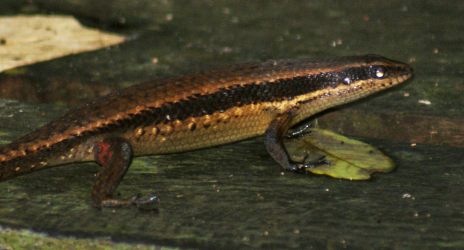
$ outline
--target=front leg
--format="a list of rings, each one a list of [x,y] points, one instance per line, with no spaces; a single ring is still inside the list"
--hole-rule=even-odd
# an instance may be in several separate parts
[[[275,161],[283,168],[290,171],[294,172],[305,173],[305,169],[321,165],[327,163],[324,158],[318,159],[317,161],[305,163],[306,162],[293,162],[290,158],[284,144],[284,138],[288,136],[288,131],[292,123],[292,119],[294,119],[296,111],[292,110],[285,113],[279,115],[272,121],[265,134],[265,145],[268,152]],[[300,132],[295,135],[297,137],[303,133],[307,133],[309,125],[300,130]],[[292,134],[289,135],[292,137]]]
[[[142,198],[137,195],[128,199],[117,199],[112,196],[128,169],[131,163],[133,156],[132,148],[129,142],[122,138],[108,138],[95,144],[95,161],[102,166],[101,170],[97,174],[97,178],[92,191],[92,198],[94,206],[99,207],[124,207],[132,205],[145,208],[158,204],[158,200],[156,196],[152,195],[146,198]]]

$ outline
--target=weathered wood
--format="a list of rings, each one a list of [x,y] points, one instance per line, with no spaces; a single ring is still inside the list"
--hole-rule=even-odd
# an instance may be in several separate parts
[[[160,213],[142,213],[131,210],[92,210],[88,203],[80,202],[87,197],[98,167],[94,164],[78,164],[36,173],[0,184],[0,224],[58,234],[94,237],[110,237],[121,241],[144,242],[204,249],[230,248],[297,249],[464,249],[464,198],[464,157],[462,143],[464,49],[463,2],[455,1],[391,0],[387,1],[245,1],[174,1],[168,10],[145,26],[133,27],[140,15],[146,21],[156,10],[152,0],[133,1],[141,4],[150,2],[141,14],[139,9],[104,9],[111,1],[58,1],[27,1],[27,9],[39,2],[35,9],[71,13],[78,2],[80,17],[92,17],[88,21],[134,35],[127,43],[113,48],[28,66],[22,74],[28,74],[29,87],[13,89],[17,82],[10,82],[11,92],[24,91],[17,96],[28,96],[29,89],[35,98],[18,98],[30,102],[51,102],[55,105],[1,103],[0,122],[1,140],[11,140],[54,118],[62,109],[57,103],[81,104],[85,98],[99,95],[99,86],[104,90],[114,89],[157,77],[240,62],[266,59],[375,53],[410,62],[415,70],[415,79],[404,87],[331,113],[320,119],[320,124],[348,135],[382,139],[369,142],[391,157],[398,164],[395,172],[374,176],[373,181],[363,182],[343,181],[320,177],[284,174],[266,153],[261,138],[227,146],[180,154],[138,158],[128,173],[120,190],[122,194],[145,193],[155,190],[161,201]],[[119,16],[128,21],[115,26],[114,18]],[[418,105],[418,100],[429,100],[431,105]]]
[[[445,113],[441,116],[434,116],[415,114],[404,112],[391,112],[368,110],[357,108],[348,108],[328,113],[321,117],[318,121],[321,126],[349,135],[368,138],[381,139],[388,141],[412,144],[446,145],[456,147],[464,147],[464,118],[459,117],[453,118],[447,117]]]

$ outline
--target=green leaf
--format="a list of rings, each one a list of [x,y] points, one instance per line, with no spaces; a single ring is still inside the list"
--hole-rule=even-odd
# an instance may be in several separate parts
[[[286,141],[285,143],[291,159],[296,162],[309,161],[316,161],[324,156],[330,164],[322,164],[305,170],[314,174],[327,175],[332,177],[353,180],[365,180],[370,178],[372,173],[380,172],[384,173],[392,171],[395,166],[392,160],[377,149],[366,143],[345,137],[341,135],[327,130],[312,128],[310,133],[300,138]]]

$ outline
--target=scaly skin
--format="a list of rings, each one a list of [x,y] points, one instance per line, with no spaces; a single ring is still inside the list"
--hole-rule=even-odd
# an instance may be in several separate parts
[[[271,155],[284,169],[296,171],[309,166],[290,161],[282,142],[289,128],[301,121],[323,110],[349,102],[394,86],[412,77],[412,69],[406,64],[373,55],[344,57],[325,60],[309,60],[305,59],[268,61],[263,63],[238,65],[224,70],[218,70],[158,80],[137,85],[118,91],[75,110],[33,132],[22,137],[0,149],[0,181],[41,169],[76,162],[95,161],[102,166],[92,193],[95,207],[150,204],[156,201],[153,197],[146,199],[137,197],[126,200],[115,200],[112,195],[128,168],[133,156],[173,153],[219,145],[266,134],[266,148]]]

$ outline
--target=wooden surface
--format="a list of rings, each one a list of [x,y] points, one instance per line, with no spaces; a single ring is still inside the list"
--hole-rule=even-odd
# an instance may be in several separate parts
[[[395,172],[375,176],[374,180],[365,182],[342,181],[323,177],[303,176],[282,172],[265,151],[261,138],[221,147],[180,154],[139,158],[134,163],[120,188],[122,195],[154,191],[160,196],[161,206],[158,213],[145,213],[135,210],[94,210],[89,205],[89,193],[97,168],[96,164],[77,164],[36,173],[0,184],[0,225],[33,229],[60,235],[95,237],[111,237],[116,240],[164,245],[205,248],[299,248],[414,249],[464,248],[464,199],[463,108],[464,26],[462,19],[464,4],[459,1],[417,1],[283,2],[255,1],[251,3],[214,1],[170,2],[162,8],[162,18],[148,18],[156,6],[148,5],[144,10],[130,5],[115,12],[110,4],[103,8],[121,18],[104,18],[84,1],[80,2],[78,12],[71,0],[68,7],[49,1],[6,1],[0,8],[0,15],[58,10],[63,14],[73,14],[94,28],[106,28],[131,38],[124,44],[112,48],[59,59],[0,74],[0,95],[17,101],[0,101],[0,129],[3,142],[13,139],[57,116],[67,109],[112,90],[154,78],[240,62],[266,59],[375,53],[411,63],[415,70],[415,79],[402,87],[320,116],[319,124],[365,141],[382,150],[396,161],[397,168]]]

